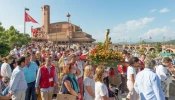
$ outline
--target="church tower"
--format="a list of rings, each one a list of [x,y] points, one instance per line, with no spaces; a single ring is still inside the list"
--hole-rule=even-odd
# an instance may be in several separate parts
[[[48,34],[49,32],[50,18],[50,6],[48,5],[44,5],[42,8],[42,28],[45,33]]]

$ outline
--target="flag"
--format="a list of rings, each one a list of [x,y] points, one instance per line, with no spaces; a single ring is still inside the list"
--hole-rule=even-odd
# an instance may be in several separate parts
[[[33,36],[36,37],[39,35],[37,33],[33,33]]]
[[[29,11],[29,8],[25,8],[25,10]]]
[[[37,32],[38,34],[38,30],[33,28],[31,28],[31,32],[33,36],[37,37],[38,36]]]
[[[26,11],[25,13],[25,14],[24,18],[25,16],[24,21],[27,22],[39,23],[33,19]]]
[[[38,33],[38,30],[37,29],[33,29],[32,27],[32,33]]]

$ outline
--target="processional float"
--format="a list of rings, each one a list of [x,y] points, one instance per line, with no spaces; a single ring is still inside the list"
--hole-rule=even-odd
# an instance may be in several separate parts
[[[128,63],[123,61],[123,57],[121,53],[116,50],[112,50],[110,49],[111,43],[112,45],[111,38],[109,36],[110,31],[111,30],[107,29],[105,37],[104,43],[98,43],[98,45],[97,45],[91,50],[89,54],[89,58],[85,60],[89,60],[90,61],[92,65],[101,65],[111,67],[117,67],[117,65],[123,65],[128,66]]]

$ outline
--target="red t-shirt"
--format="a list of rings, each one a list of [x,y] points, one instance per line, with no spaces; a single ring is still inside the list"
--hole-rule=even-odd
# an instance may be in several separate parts
[[[115,75],[115,71],[114,70],[110,70],[109,73],[110,76],[114,76]]]
[[[144,62],[140,60],[139,59],[139,63],[144,66],[145,66]],[[144,68],[140,68],[141,72]]]
[[[122,73],[123,72],[123,73],[127,72],[127,66],[118,65],[118,72]],[[121,68],[121,66],[122,66],[122,67]],[[124,71],[122,71],[122,70],[123,70]]]

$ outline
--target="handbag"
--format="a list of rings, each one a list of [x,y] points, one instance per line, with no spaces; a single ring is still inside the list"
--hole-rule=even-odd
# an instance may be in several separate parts
[[[59,94],[58,92],[57,96],[57,100],[76,100],[77,99],[76,96],[68,94]]]
[[[58,94],[57,95],[57,100],[77,100],[77,97],[73,95],[69,94],[63,94],[62,91],[62,87],[64,83],[62,81],[62,84]]]

